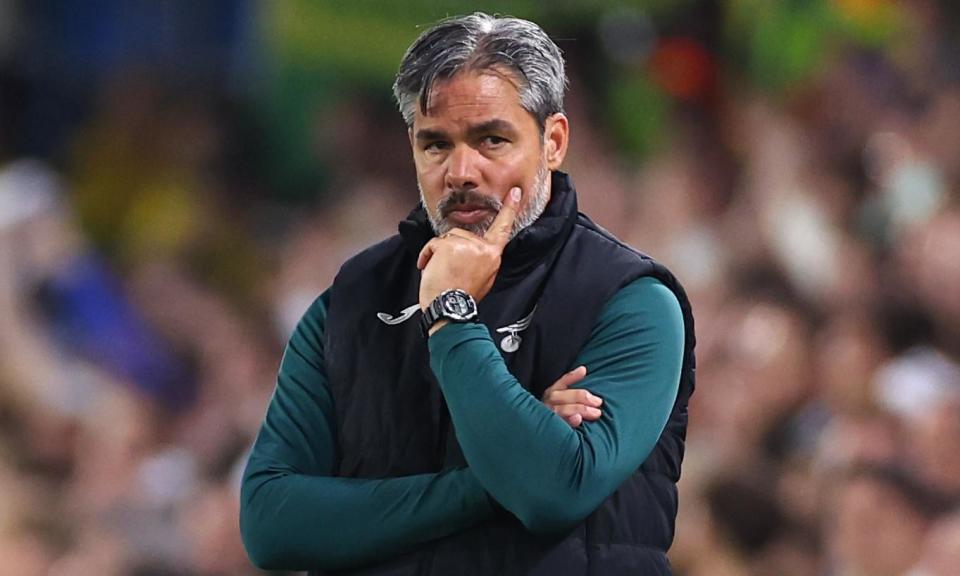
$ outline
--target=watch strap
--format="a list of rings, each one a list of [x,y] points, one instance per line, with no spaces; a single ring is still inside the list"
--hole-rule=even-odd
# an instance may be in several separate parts
[[[458,289],[446,290],[440,294],[422,311],[421,324],[424,334],[428,334],[431,327],[437,322],[441,320],[446,320],[457,323],[476,322],[478,318],[476,303],[470,295],[463,291]],[[473,313],[467,318],[460,317],[446,313],[444,307],[444,299],[448,297],[451,293],[458,293],[461,297],[466,298],[472,303]]]

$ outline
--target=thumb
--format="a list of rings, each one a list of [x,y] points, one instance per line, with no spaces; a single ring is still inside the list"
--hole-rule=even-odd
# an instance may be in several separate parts
[[[484,239],[503,248],[508,243],[511,238],[513,230],[513,226],[517,216],[522,195],[520,187],[513,187],[508,194],[499,213],[484,235]]]

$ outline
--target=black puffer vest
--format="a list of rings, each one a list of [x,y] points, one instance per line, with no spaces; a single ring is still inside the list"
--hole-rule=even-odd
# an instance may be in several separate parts
[[[576,195],[568,175],[553,173],[551,202],[539,220],[516,236],[504,251],[501,269],[491,293],[479,303],[480,320],[488,327],[512,374],[536,397],[570,368],[584,346],[605,302],[624,285],[642,276],[655,276],[677,296],[683,313],[686,335],[679,393],[668,422],[652,453],[638,470],[572,532],[549,537],[533,536],[507,511],[491,521],[385,562],[347,573],[351,574],[404,575],[659,575],[671,573],[666,553],[672,541],[677,510],[677,489],[687,421],[687,405],[694,388],[694,330],[690,305],[680,285],[667,269],[626,246],[577,212]],[[437,472],[464,464],[444,401],[429,365],[428,350],[419,326],[417,253],[433,234],[421,207],[400,225],[400,233],[347,261],[333,284],[324,340],[326,369],[334,401],[340,458],[337,471],[341,477],[378,478]]]

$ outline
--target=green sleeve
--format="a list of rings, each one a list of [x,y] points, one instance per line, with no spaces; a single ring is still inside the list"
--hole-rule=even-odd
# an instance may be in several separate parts
[[[604,399],[601,419],[573,428],[533,396],[510,374],[487,329],[480,324],[452,324],[439,329],[430,339],[431,365],[441,385],[463,453],[474,474],[492,496],[533,532],[553,532],[574,526],[594,510],[644,461],[655,445],[669,417],[678,390],[684,339],[682,314],[677,299],[663,284],[653,278],[641,278],[623,288],[606,304],[574,366],[586,365],[587,377],[578,384]]]
[[[330,291],[317,300],[300,322],[287,346],[280,368],[276,390],[251,453],[242,481],[240,526],[244,544],[253,563],[264,569],[306,570],[344,568],[382,559],[411,549],[424,542],[458,532],[493,515],[488,496],[469,469],[458,469],[442,473],[376,480],[334,478],[336,450],[333,404],[323,366],[322,337]]]

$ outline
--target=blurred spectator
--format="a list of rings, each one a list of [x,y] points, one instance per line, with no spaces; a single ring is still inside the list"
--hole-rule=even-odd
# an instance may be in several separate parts
[[[960,514],[955,513],[940,520],[930,529],[930,534],[921,552],[920,559],[915,568],[909,572],[907,576],[947,576],[955,573],[960,563]]]
[[[836,574],[867,574],[879,576],[895,576],[903,574],[919,560],[922,547],[936,509],[936,502],[908,477],[899,470],[881,467],[858,467],[837,478],[838,482],[833,488],[832,504],[827,509],[827,540],[830,544],[830,562]]]
[[[83,360],[109,369],[116,377],[128,381],[173,409],[189,402],[189,380],[184,370],[143,322],[124,296],[117,280],[99,256],[91,249],[75,226],[69,206],[54,172],[39,161],[19,160],[0,168],[0,212],[6,250],[13,256],[4,272],[14,293],[9,295],[18,311],[9,311],[12,320],[33,314],[36,318],[23,317],[24,321],[44,325],[52,344]],[[50,392],[50,401],[65,403],[64,410],[76,410],[68,404],[86,401],[82,396],[73,398],[70,390],[58,389]]]
[[[925,415],[908,423],[908,436],[911,449],[909,458],[918,478],[930,488],[948,499],[955,505],[960,505],[960,391],[954,390],[951,396],[936,405],[932,405]]]

